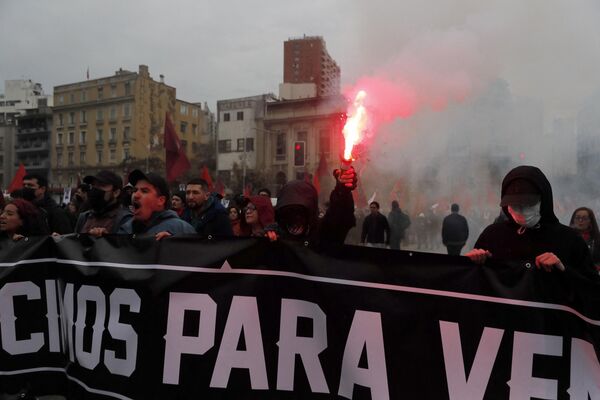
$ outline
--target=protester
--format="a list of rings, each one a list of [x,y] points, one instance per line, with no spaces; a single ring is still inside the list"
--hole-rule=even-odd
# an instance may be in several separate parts
[[[393,200],[391,204],[392,209],[388,215],[388,223],[390,227],[390,248],[398,250],[401,248],[401,242],[404,238],[406,229],[411,225],[410,217],[406,214],[400,209],[398,201]]]
[[[271,198],[271,191],[267,188],[262,188],[258,190],[258,194],[259,196],[263,196],[269,198]]]
[[[45,215],[49,228],[52,233],[63,234],[72,233],[73,231],[71,224],[65,210],[59,207],[56,202],[52,199],[47,191],[48,185],[47,179],[39,175],[29,174],[23,177],[23,184],[22,195],[24,199],[32,202],[39,208],[45,211]]]
[[[389,244],[390,236],[390,228],[386,217],[379,212],[380,206],[378,202],[374,201],[369,204],[370,214],[365,219],[363,223],[361,238],[361,243],[365,243],[370,246],[377,247],[384,247]]]
[[[179,218],[175,212],[169,209],[170,199],[170,194],[166,181],[161,177],[153,173],[144,174],[141,170],[133,170],[129,176],[129,181],[134,187],[134,192],[132,196],[133,213],[133,217],[122,224],[118,232],[121,234],[132,234],[148,236],[153,235],[157,241],[169,236],[181,234],[192,234],[196,232],[191,225]]]
[[[481,234],[475,244],[475,248],[466,254],[474,263],[483,264],[490,257],[501,262],[511,261],[527,267],[535,266],[548,272],[557,271],[573,270],[590,277],[597,276],[593,268],[589,252],[582,238],[572,229],[559,223],[553,211],[553,199],[551,185],[541,170],[532,166],[519,166],[510,171],[503,180],[501,194],[501,206],[508,219],[507,221],[490,225]]]
[[[89,185],[85,183],[82,183],[76,188],[74,196],[75,203],[77,207],[78,215],[83,212],[89,210],[90,207],[87,201],[88,198],[87,195],[90,189]]]
[[[80,214],[79,212],[79,208],[76,201],[71,201],[67,204],[66,209],[67,215],[69,219],[71,225],[74,230],[75,230],[76,225],[78,218]]]
[[[216,195],[212,194],[209,190],[208,184],[204,179],[196,178],[187,183],[186,190],[186,197],[187,207],[182,218],[193,226],[198,234],[205,235],[232,236],[233,233],[227,212]]]
[[[132,197],[134,189],[133,185],[131,183],[127,183],[121,190],[121,194],[119,200],[119,201],[123,207],[127,208],[131,211],[133,212],[133,209],[131,201],[132,201]]]
[[[29,236],[46,235],[50,232],[44,220],[41,216],[41,211],[32,203],[23,199],[13,199],[6,203],[0,215],[0,231],[3,237],[7,237],[15,241],[20,240]]]
[[[459,255],[467,240],[469,235],[469,230],[467,221],[465,217],[459,214],[459,204],[451,204],[451,214],[445,217],[442,224],[442,241],[447,250],[448,255]]]
[[[123,224],[132,217],[130,210],[122,206],[119,200],[122,186],[122,181],[120,177],[111,171],[101,170],[94,176],[86,176],[83,181],[91,187],[87,194],[90,209],[80,214],[75,229],[75,233],[86,233],[96,237],[108,234],[115,234]]]
[[[242,236],[251,236],[260,237],[265,236],[265,228],[275,223],[275,212],[270,200],[271,199],[261,195],[251,196],[243,209],[243,217],[240,224]]]
[[[356,174],[353,168],[345,170],[334,170],[334,176],[337,184],[330,194],[330,206],[322,219],[318,220],[318,193],[313,185],[303,180],[297,180],[289,182],[281,189],[275,209],[276,227],[272,230],[268,230],[267,235],[273,240],[279,237],[290,240],[302,241],[318,250],[333,246],[342,245],[349,230],[355,225],[354,208],[354,203],[351,192],[356,188],[357,180]]]
[[[178,191],[172,194],[171,203],[171,209],[177,213],[177,214],[180,218],[182,217],[185,210],[186,204],[186,193],[183,191]]]
[[[578,232],[584,240],[590,251],[596,270],[600,272],[600,232],[594,212],[590,208],[584,207],[580,207],[575,210],[572,215],[570,221],[570,226]]]
[[[241,234],[241,225],[240,227],[241,221],[240,212],[238,208],[235,206],[230,206],[228,207],[228,211],[229,219],[231,224],[232,230],[234,236],[240,236]]]

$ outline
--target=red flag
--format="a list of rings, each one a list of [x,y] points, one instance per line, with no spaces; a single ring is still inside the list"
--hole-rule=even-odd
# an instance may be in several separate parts
[[[201,173],[201,178],[205,180],[206,181],[208,185],[209,191],[213,191],[213,182],[209,171],[207,167],[205,166],[203,166]]]
[[[313,179],[313,185],[317,191],[318,194],[320,194],[321,190],[320,182],[319,177],[317,173],[315,173]]]
[[[224,197],[225,187],[223,183],[220,178],[217,178],[217,180],[214,191],[218,194]]]
[[[243,193],[244,197],[245,197],[249,198],[252,194],[252,183],[247,183],[244,189]]]
[[[182,146],[171,121],[168,112],[165,117],[164,140],[164,145],[166,152],[166,163],[167,181],[171,182],[191,168],[190,163],[185,154],[185,151]]]
[[[8,188],[8,193],[12,193],[14,191],[22,188],[23,186],[23,179],[27,174],[27,173],[23,164],[24,163],[20,163],[18,169],[15,174],[15,175]]]

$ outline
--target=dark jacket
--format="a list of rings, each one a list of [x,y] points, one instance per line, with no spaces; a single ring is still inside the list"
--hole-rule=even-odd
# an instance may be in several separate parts
[[[391,231],[390,236],[391,241],[404,239],[406,229],[411,225],[411,221],[409,216],[403,212],[399,209],[393,209],[388,215],[388,222]]]
[[[131,211],[128,209],[121,206],[120,203],[115,203],[109,207],[109,208],[98,213],[91,209],[81,213],[78,218],[75,228],[75,233],[88,233],[90,228],[85,226],[89,222],[93,224],[93,227],[110,227],[109,233],[113,234],[118,232],[119,228],[128,220],[132,217]]]
[[[165,210],[153,214],[148,224],[140,223],[129,218],[123,225],[121,225],[117,233],[120,234],[133,234],[145,236],[150,236],[165,231],[171,233],[172,235],[183,234],[194,234],[196,233],[194,229],[191,225],[179,218],[177,214],[172,210]]]
[[[212,194],[203,204],[197,216],[194,214],[191,209],[187,208],[183,214],[182,219],[192,225],[198,234],[202,235],[233,236],[233,233],[227,210],[222,205],[219,198],[216,195]]]
[[[330,205],[324,217],[319,221],[318,216],[318,193],[313,185],[305,181],[297,180],[288,183],[283,187],[279,195],[275,209],[276,215],[276,229],[280,237],[291,240],[302,240],[308,242],[311,247],[318,249],[323,249],[328,247],[342,245],[349,230],[355,225],[354,206],[351,190],[338,183],[330,195]],[[290,235],[283,226],[282,216],[284,209],[289,206],[298,206],[304,209],[308,222],[308,228],[306,234],[299,236]]]
[[[501,262],[516,263],[528,267],[535,266],[535,257],[546,252],[552,252],[561,260],[566,269],[571,269],[589,277],[596,279],[597,275],[593,269],[588,249],[583,240],[574,230],[564,225],[560,224],[553,211],[553,201],[552,190],[549,182],[545,176],[538,168],[529,166],[521,166],[512,170],[504,179],[502,185],[502,195],[513,180],[518,178],[527,179],[541,191],[540,222],[535,227],[525,229],[523,233],[519,233],[520,226],[516,223],[508,212],[507,207],[502,208],[508,221],[493,224],[487,227],[480,235],[474,247],[491,251],[493,260]]]
[[[387,220],[384,215],[383,215],[378,212],[376,215],[370,214],[366,217],[363,223],[361,238],[361,243],[367,242],[368,243],[384,243],[388,244],[390,237],[390,228]]]
[[[467,221],[465,217],[457,213],[454,212],[444,218],[442,226],[442,241],[445,246],[464,246],[468,238],[469,232]]]
[[[33,202],[36,206],[44,210],[49,228],[51,233],[68,234],[73,232],[72,226],[66,211],[58,206],[56,202],[47,194],[42,200]]]

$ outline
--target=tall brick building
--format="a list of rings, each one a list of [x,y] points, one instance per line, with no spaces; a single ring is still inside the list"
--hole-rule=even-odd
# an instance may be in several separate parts
[[[295,84],[304,83],[315,83],[318,97],[340,94],[340,79],[341,73],[340,68],[327,51],[325,42],[323,38],[319,36],[305,36],[301,38],[292,38],[284,42],[284,83],[291,83]]]

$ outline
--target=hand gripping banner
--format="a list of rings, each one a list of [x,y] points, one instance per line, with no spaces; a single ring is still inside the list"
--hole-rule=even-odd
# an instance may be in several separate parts
[[[467,258],[348,246],[319,255],[302,244],[251,239],[220,241],[181,237],[158,242],[117,236],[99,239],[73,235],[55,239],[47,237],[18,242],[0,241],[0,393],[59,394],[71,399],[328,399],[600,399],[600,288],[572,271],[547,273],[508,265],[475,266]]]

